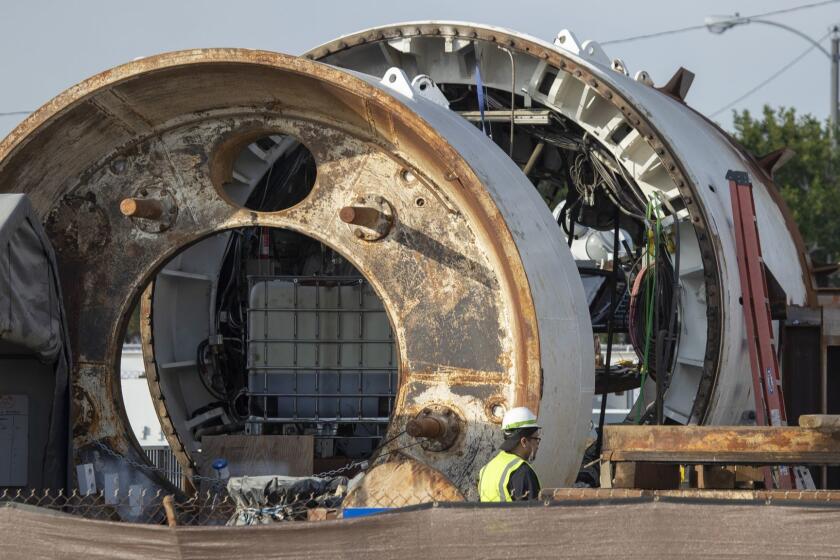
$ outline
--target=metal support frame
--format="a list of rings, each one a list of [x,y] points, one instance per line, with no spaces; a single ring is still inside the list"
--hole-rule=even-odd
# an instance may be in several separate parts
[[[390,328],[388,339],[365,339],[365,316],[375,313],[385,314],[384,308],[377,309],[365,307],[365,294],[366,280],[360,276],[313,276],[252,275],[248,278],[249,292],[261,282],[266,289],[270,281],[291,282],[294,292],[292,306],[269,306],[267,292],[263,300],[263,306],[247,307],[249,317],[262,315],[264,329],[261,337],[248,336],[247,345],[263,345],[263,364],[253,363],[248,351],[248,364],[249,380],[247,392],[250,422],[265,424],[298,423],[372,424],[383,425],[388,423],[394,404],[397,368],[394,363],[393,334]],[[389,363],[387,367],[366,367],[364,363],[364,349],[372,344],[390,344]],[[341,412],[342,399],[351,398],[352,392],[342,391],[342,379],[346,376],[357,376],[357,415],[344,417]],[[292,337],[269,337],[269,315],[277,313],[291,314],[292,325]],[[268,350],[273,344],[292,345],[292,364],[269,365]],[[364,399],[387,397],[389,416],[365,416],[363,412]],[[366,373],[388,374],[388,392],[364,393]],[[294,374],[294,388],[291,394],[269,390],[270,375]],[[269,399],[277,399],[292,398],[292,415],[269,415]],[[301,337],[299,329],[299,319],[301,314],[314,315],[315,327],[314,338]],[[346,337],[342,330],[342,317],[348,314],[358,314],[358,330],[355,337]],[[359,360],[357,367],[342,365],[341,350],[348,345],[358,346]],[[332,315],[338,318],[335,338],[327,339],[322,336],[322,315]],[[341,304],[341,288],[348,286],[358,289],[358,306],[346,307]],[[301,306],[299,288],[306,285],[315,287],[315,307]],[[322,288],[338,287],[336,307],[322,307]],[[336,365],[322,363],[322,345],[336,346]],[[324,373],[337,375],[337,390],[324,392],[320,376]],[[314,364],[299,364],[300,348],[314,346]],[[305,417],[300,414],[300,399],[314,399],[314,415]],[[314,375],[314,390],[301,392],[300,387],[300,375]],[[322,401],[326,398],[336,398],[335,410],[322,416]],[[262,400],[262,415],[253,414],[253,402]],[[255,383],[250,379],[253,374],[261,377],[262,383]],[[369,439],[380,439],[379,429],[375,428],[376,434]],[[260,384],[261,390],[255,389]]]

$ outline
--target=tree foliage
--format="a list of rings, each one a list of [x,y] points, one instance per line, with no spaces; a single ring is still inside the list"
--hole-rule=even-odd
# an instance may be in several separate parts
[[[818,263],[835,262],[840,258],[840,182],[837,175],[840,168],[840,159],[832,149],[828,123],[823,122],[809,114],[797,115],[795,109],[782,107],[777,110],[765,105],[761,117],[754,117],[747,110],[733,115],[735,136],[749,151],[760,157],[780,148],[788,147],[796,153],[793,159],[776,172],[775,181],[792,212],[814,261]]]

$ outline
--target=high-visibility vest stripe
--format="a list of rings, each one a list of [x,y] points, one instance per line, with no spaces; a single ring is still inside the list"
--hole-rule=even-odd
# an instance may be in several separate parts
[[[501,450],[496,456],[481,469],[479,477],[479,496],[481,501],[486,502],[508,502],[513,500],[507,488],[511,476],[514,471],[526,461],[516,455]]]

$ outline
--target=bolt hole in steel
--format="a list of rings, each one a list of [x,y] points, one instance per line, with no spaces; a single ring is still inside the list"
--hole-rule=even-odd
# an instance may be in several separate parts
[[[419,197],[415,199],[415,204],[417,207],[421,207],[425,206],[426,202],[425,198]]]
[[[497,404],[492,407],[492,413],[493,417],[498,419],[501,420],[505,414],[505,410],[506,410],[504,406],[500,404]]]
[[[298,139],[290,135],[278,133],[265,135],[252,139],[253,134],[243,134],[241,138],[234,137],[223,145],[219,158],[227,158],[226,180],[222,184],[223,193],[228,200],[247,209],[262,212],[277,212],[293,207],[308,196],[315,184],[317,173],[315,160],[310,150]]]

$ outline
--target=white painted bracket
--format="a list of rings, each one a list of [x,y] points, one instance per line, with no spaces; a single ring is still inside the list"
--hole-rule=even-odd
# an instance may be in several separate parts
[[[401,68],[393,67],[388,70],[380,81],[380,83],[402,95],[410,99],[423,98],[448,109],[449,107],[449,102],[431,78],[427,75],[419,75],[410,81],[405,73]]]
[[[588,40],[581,43],[571,31],[567,29],[563,29],[557,35],[554,42],[555,45],[571,53],[579,56],[599,65],[611,67],[611,61],[601,46],[596,42],[592,40]]]
[[[408,98],[414,99],[414,91],[405,72],[396,67],[391,67],[385,74],[381,80],[380,83]]]
[[[440,90],[434,81],[427,75],[417,75],[411,82],[411,86],[415,93],[416,94],[429,100],[430,101],[448,109],[449,107],[449,103],[447,99]]]

